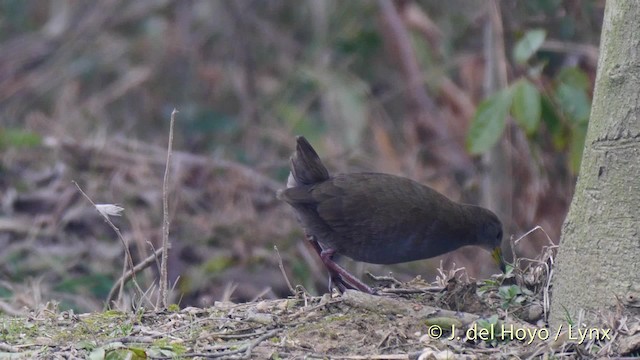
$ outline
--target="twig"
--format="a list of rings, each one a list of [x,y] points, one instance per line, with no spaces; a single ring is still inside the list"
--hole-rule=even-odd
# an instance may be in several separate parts
[[[292,285],[289,280],[284,268],[283,262],[277,246],[274,245],[274,249],[278,258],[278,264],[283,276],[292,295],[295,295],[296,293]]]
[[[445,289],[436,285],[431,287],[419,288],[384,288],[379,291],[385,294],[422,294],[430,292],[441,292]]]
[[[77,187],[80,192],[94,207],[98,212],[105,220],[108,225],[112,228],[117,235],[123,245],[125,253],[125,265],[126,265],[127,261],[131,269],[135,269],[130,251],[127,243],[120,231],[110,219],[106,212],[100,210],[99,208],[88,195],[84,192],[76,181],[72,180],[72,183]],[[144,292],[139,285],[135,279],[135,270],[131,277],[135,285],[140,292],[140,293],[144,293]],[[123,284],[120,284],[119,296],[123,296],[122,295]],[[123,266],[123,270],[126,270],[126,266]],[[123,271],[123,276],[125,275]],[[107,306],[109,304],[107,301]]]
[[[543,312],[545,321],[548,320],[550,305],[550,289],[551,283],[554,273],[554,251],[558,248],[544,229],[539,225],[538,225],[528,231],[517,239],[513,240],[513,235],[511,239],[512,245],[512,249],[522,240],[530,234],[538,230],[542,231],[550,245],[543,247],[543,251],[540,256],[541,259],[517,258],[515,256],[515,250],[512,250],[514,255],[513,266],[518,267],[521,260],[525,260],[532,263],[536,263],[543,267],[547,275],[545,285],[543,289]],[[548,256],[546,259],[543,257]]]
[[[144,269],[150,266],[150,264],[154,263],[157,258],[162,254],[163,248],[160,248],[150,255],[143,261],[134,267],[125,274],[118,279],[111,289],[108,295],[107,300],[107,304],[111,302],[115,294],[116,289],[121,288],[121,286],[132,278],[136,272],[142,271]]]
[[[131,336],[126,336],[118,338],[110,339],[101,343],[102,345],[103,346],[114,343],[121,343],[125,344],[134,343],[142,343],[146,344],[148,343],[152,343],[157,340],[156,339],[150,336],[133,336],[129,335]]]
[[[116,304],[124,305],[122,301],[123,296],[124,292],[124,282],[120,282],[118,288],[117,295]],[[122,265],[122,277],[126,274],[127,270],[127,261],[125,260]],[[129,259],[131,259],[131,255],[126,253],[130,252],[128,251],[128,245],[125,245],[125,248],[127,248],[127,251],[125,253],[125,257]],[[110,308],[109,307],[111,303],[111,296],[105,304],[106,308]],[[131,260],[129,266],[133,269],[135,268],[132,261]]]
[[[252,350],[263,341],[268,339],[274,336],[279,333],[282,329],[275,329],[259,337],[254,341],[249,344],[246,348],[245,353],[243,358],[248,359],[251,357]]]
[[[167,289],[168,285],[168,272],[167,268],[169,244],[169,226],[168,199],[168,187],[170,171],[170,166],[172,153],[173,135],[175,116],[178,112],[175,108],[171,113],[167,154],[165,170],[162,189],[163,209],[162,242],[162,252],[160,276],[159,289],[159,298],[160,308],[166,309],[168,305],[168,293]]]
[[[514,245],[516,245],[523,239],[527,236],[535,231],[539,230],[543,232],[545,235],[551,247],[557,245],[551,240],[549,235],[547,233],[540,225],[536,225],[535,227],[528,231],[524,234],[514,241]]]
[[[392,276],[391,275],[387,276],[377,276],[371,273],[372,272],[368,272],[365,274],[373,280],[379,282],[389,282],[396,285],[401,286],[403,285],[403,283]]]
[[[276,329],[265,333],[248,344],[233,350],[213,353],[187,353],[181,354],[181,357],[192,357],[215,358],[219,358],[221,357],[237,359],[250,359],[254,348],[264,341],[278,334],[283,329]],[[237,357],[233,357],[230,355],[242,354],[241,356]],[[157,359],[170,359],[167,357],[160,357]]]
[[[336,359],[345,360],[401,360],[418,359],[422,352],[417,352],[409,354],[391,354],[369,355],[340,355],[338,356],[321,353],[308,353],[309,358],[314,359],[327,359],[332,360]]]
[[[266,286],[262,291],[257,294],[251,299],[250,303],[257,301],[261,299],[270,292],[273,293],[273,289],[269,286]]]

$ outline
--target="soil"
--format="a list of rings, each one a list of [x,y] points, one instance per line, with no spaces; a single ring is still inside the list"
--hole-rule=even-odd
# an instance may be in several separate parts
[[[407,284],[394,283],[393,287],[377,287],[378,294],[372,295],[350,290],[340,294],[310,297],[299,286],[295,297],[238,304],[217,301],[212,307],[203,308],[171,306],[169,311],[160,312],[141,309],[125,312],[112,310],[99,313],[75,314],[69,311],[58,312],[53,305],[23,317],[0,317],[0,357],[21,358],[160,359],[178,358],[311,359],[427,359],[556,357],[563,358],[637,355],[640,350],[640,320],[619,312],[615,317],[599,316],[600,323],[591,327],[598,329],[610,328],[607,334],[598,332],[585,339],[574,339],[565,333],[558,338],[545,327],[541,297],[513,283],[519,277],[512,274],[479,283],[462,281],[457,277],[448,278],[441,286],[425,283],[419,279]],[[545,330],[550,334],[548,339],[543,338]],[[517,286],[521,291],[512,291]]]

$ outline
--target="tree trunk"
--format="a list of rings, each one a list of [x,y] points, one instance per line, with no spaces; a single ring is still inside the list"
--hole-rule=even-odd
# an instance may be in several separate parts
[[[563,230],[557,261],[551,309],[551,322],[553,326],[566,325],[568,320],[576,320],[577,312],[581,309],[590,310],[612,308],[619,301],[640,295],[640,71],[640,8],[636,2],[616,1],[607,1],[606,5],[593,103],[583,158],[575,193]]]

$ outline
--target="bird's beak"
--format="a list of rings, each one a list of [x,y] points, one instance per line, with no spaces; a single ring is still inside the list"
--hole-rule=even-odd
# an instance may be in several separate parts
[[[502,247],[499,246],[495,247],[491,254],[492,254],[492,257],[503,273],[507,272],[506,271],[506,265],[503,258],[501,248]]]

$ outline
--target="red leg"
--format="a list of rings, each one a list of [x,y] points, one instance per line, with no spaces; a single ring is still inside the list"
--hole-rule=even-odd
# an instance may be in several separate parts
[[[329,291],[335,285],[341,293],[348,289],[356,289],[355,287],[348,283],[341,277],[339,273],[334,272],[330,267],[328,267],[322,257],[323,249],[315,238],[315,237],[310,235],[306,235],[307,240],[312,246],[325,265],[325,266],[329,272]]]
[[[332,275],[332,278],[337,284],[342,283],[345,287],[358,290],[367,293],[372,294],[374,293],[373,289],[351,274],[347,270],[343,268],[332,259],[336,251],[332,249],[321,250],[320,256],[324,264]]]
[[[330,283],[329,288],[331,289],[332,284],[335,284],[339,291],[343,292],[347,289],[353,289],[372,294],[374,293],[372,289],[342,267],[333,260],[333,256],[335,253],[335,249],[325,249],[324,251],[314,236],[306,234],[306,237],[320,257],[330,274]]]
[[[374,293],[372,289],[349,272],[333,260],[333,256],[336,250],[330,249],[323,250],[319,243],[313,235],[307,235],[307,239],[311,244],[318,255],[329,272],[329,291],[334,283],[340,292],[343,292],[347,289],[358,290],[370,294]]]

